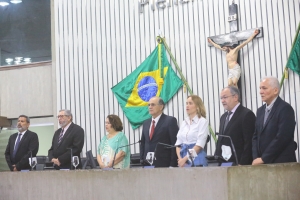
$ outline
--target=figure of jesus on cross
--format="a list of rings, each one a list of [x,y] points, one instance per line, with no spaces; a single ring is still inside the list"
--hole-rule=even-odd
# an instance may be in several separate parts
[[[245,41],[237,46],[236,45],[230,46],[229,47],[226,43],[221,46],[212,41],[209,37],[208,40],[208,42],[218,49],[219,49],[226,52],[226,59],[228,66],[228,86],[233,86],[238,87],[237,84],[241,74],[241,70],[240,66],[237,61],[238,57],[238,53],[241,48],[242,48],[252,40],[255,36],[259,34],[259,29],[256,29],[252,35]]]

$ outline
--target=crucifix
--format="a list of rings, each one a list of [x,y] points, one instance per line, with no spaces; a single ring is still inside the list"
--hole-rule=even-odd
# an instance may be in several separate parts
[[[233,1],[229,8],[229,15],[228,19],[230,26],[230,33],[216,36],[208,37],[208,45],[213,46],[221,50],[226,52],[226,59],[228,67],[228,86],[232,85],[238,87],[238,82],[240,77],[241,71],[239,63],[238,52],[242,48],[248,43],[255,37],[263,37],[262,31],[262,27],[240,31],[238,31],[238,12],[237,5]],[[245,40],[243,43],[239,44],[239,42]]]

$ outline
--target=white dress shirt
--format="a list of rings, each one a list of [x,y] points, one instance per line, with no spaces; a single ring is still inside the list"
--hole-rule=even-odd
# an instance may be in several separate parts
[[[160,115],[155,118],[155,120],[152,116],[152,118],[149,130],[149,137],[151,133],[151,129],[153,124],[153,119],[155,122],[155,128],[162,114],[160,114]]]
[[[20,142],[21,141],[27,130],[26,130],[22,132],[19,132],[17,136],[15,142],[15,146],[17,141],[18,140],[19,134],[21,134],[20,138]],[[15,148],[15,147],[14,146],[14,148]]]
[[[209,131],[208,125],[208,121],[204,118],[203,117],[199,118],[197,114],[192,120],[191,122],[189,118],[189,117],[184,120],[181,125],[177,135],[177,140],[175,144],[175,145],[186,144],[192,144],[196,143],[196,145],[201,147],[204,148],[207,138]]]

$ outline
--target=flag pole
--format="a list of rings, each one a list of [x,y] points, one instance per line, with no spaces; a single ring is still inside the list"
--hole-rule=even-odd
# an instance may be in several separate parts
[[[288,62],[293,49],[299,34],[300,28],[300,22],[299,22],[295,37],[294,38],[292,45],[292,47],[290,51],[289,56],[287,60],[287,62]],[[280,82],[280,88],[282,88],[284,79],[285,77],[287,80],[288,76],[288,70],[287,65],[284,70],[283,75]]]
[[[175,65],[176,68],[179,73],[179,74],[181,78],[184,83],[184,84],[187,88],[189,93],[192,94],[193,94],[193,93],[187,82],[185,78],[174,57],[172,54],[170,49],[166,43],[164,38],[163,38],[159,36],[158,35],[156,39],[159,44],[163,43],[171,58],[171,59]]]
[[[171,59],[175,65],[176,68],[179,73],[182,80],[183,80],[184,84],[187,88],[189,93],[192,95],[193,93],[186,80],[174,57],[172,54],[170,49],[166,43],[164,38],[163,38],[159,36],[156,37],[157,41],[159,44],[163,43],[171,58]],[[217,140],[216,136],[212,129],[210,125],[209,126],[209,130],[210,134],[213,138],[216,144]]]

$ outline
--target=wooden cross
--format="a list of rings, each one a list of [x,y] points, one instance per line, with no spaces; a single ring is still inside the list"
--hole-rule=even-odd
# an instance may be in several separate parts
[[[231,33],[214,36],[209,37],[213,42],[221,46],[229,46],[238,45],[240,41],[246,40],[253,34],[256,29],[260,29],[260,33],[255,37],[263,37],[263,29],[262,27],[250,29],[242,31],[238,31],[239,28],[237,18],[238,20],[238,10],[237,6],[238,5],[233,2],[229,7],[229,15],[228,19],[230,26],[230,32]],[[240,85],[240,81],[238,81],[238,87],[241,88]],[[208,43],[208,46],[212,46],[212,44]],[[238,58],[237,62],[240,63]]]

